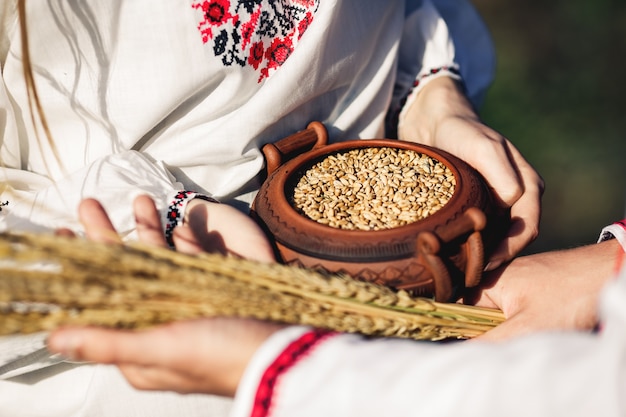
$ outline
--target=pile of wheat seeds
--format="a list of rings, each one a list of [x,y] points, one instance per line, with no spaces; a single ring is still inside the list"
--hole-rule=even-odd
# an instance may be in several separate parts
[[[336,228],[352,230],[378,230],[394,228],[421,220],[441,209],[450,199],[454,193],[456,180],[451,170],[443,163],[429,156],[412,150],[389,147],[363,147],[328,155],[305,171],[294,188],[292,203],[293,207],[307,217],[320,223]]]

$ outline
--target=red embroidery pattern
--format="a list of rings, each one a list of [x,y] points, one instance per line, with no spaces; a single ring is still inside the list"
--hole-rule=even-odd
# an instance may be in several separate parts
[[[174,197],[168,208],[165,229],[165,235],[166,241],[170,247],[174,248],[173,238],[172,234],[174,229],[180,222],[184,213],[183,213],[181,209],[185,203],[187,201],[194,198],[197,194],[191,191],[179,191]]]
[[[267,417],[269,414],[272,400],[277,381],[280,376],[305,356],[315,346],[327,337],[336,333],[323,330],[317,330],[306,333],[287,347],[266,370],[261,379],[255,398],[251,414],[251,417]]]
[[[164,233],[166,241],[171,248],[174,248],[173,235],[174,228],[180,223],[184,215],[184,211],[183,209],[188,201],[197,198],[210,202],[219,203],[219,201],[192,191],[179,191],[174,197],[168,208],[168,210],[166,218],[165,233]]]
[[[454,66],[441,66],[443,67],[433,68],[427,72],[418,76],[414,81],[411,87],[400,100],[399,107],[391,109],[386,116],[386,133],[387,137],[396,138],[398,134],[397,129],[400,115],[410,95],[419,85],[425,79],[441,72],[446,72],[452,75],[452,76],[460,79],[460,72],[458,68]]]
[[[258,83],[268,77],[288,59],[300,39],[312,22],[320,0],[194,0],[191,7],[203,13],[198,27],[204,43],[211,45],[215,55],[220,58],[224,66],[238,65],[242,67],[249,66],[260,73]]]

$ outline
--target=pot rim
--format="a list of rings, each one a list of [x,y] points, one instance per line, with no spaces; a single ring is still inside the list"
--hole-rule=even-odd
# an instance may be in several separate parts
[[[466,181],[458,167],[469,168],[470,175],[476,171],[462,160],[442,150],[425,145],[394,139],[361,139],[334,143],[319,147],[301,154],[286,162],[271,173],[262,187],[267,191],[272,187],[279,191],[271,195],[281,201],[274,201],[268,198],[268,212],[275,216],[276,209],[281,206],[280,221],[273,225],[265,223],[273,237],[282,244],[307,255],[326,259],[345,260],[350,257],[360,262],[386,259],[391,260],[413,255],[418,234],[423,231],[435,231],[454,220],[470,205],[458,207],[456,202],[469,192]],[[410,150],[424,154],[445,164],[452,172],[456,180],[455,191],[450,199],[441,209],[425,218],[405,225],[387,229],[375,230],[350,230],[337,228],[320,223],[299,212],[291,203],[288,196],[294,176],[300,175],[313,164],[327,156],[355,149],[370,147],[387,147]],[[295,237],[304,244],[295,243]],[[350,246],[345,245],[346,240],[350,241]],[[386,241],[386,245],[381,245],[380,241]],[[333,242],[340,243],[333,246]]]

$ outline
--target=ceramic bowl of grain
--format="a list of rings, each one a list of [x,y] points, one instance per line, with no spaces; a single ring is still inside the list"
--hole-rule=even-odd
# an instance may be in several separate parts
[[[313,122],[304,130],[275,143],[264,146],[267,174],[252,206],[252,215],[266,231],[275,246],[277,256],[282,263],[349,275],[354,278],[408,291],[417,296],[433,297],[436,301],[451,301],[463,295],[465,290],[479,284],[485,260],[507,231],[509,214],[498,208],[488,187],[479,173],[463,161],[441,150],[409,142],[390,139],[352,140],[328,145],[326,128],[320,122]]]

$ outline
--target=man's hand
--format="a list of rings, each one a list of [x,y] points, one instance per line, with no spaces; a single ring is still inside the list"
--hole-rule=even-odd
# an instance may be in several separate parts
[[[480,306],[502,309],[507,319],[503,324],[479,337],[482,340],[500,340],[545,330],[592,330],[598,323],[598,309],[600,292],[609,279],[613,277],[616,258],[622,249],[616,239],[567,250],[541,253],[517,258],[510,263],[486,275],[483,283],[474,293],[467,296],[463,302]]]

